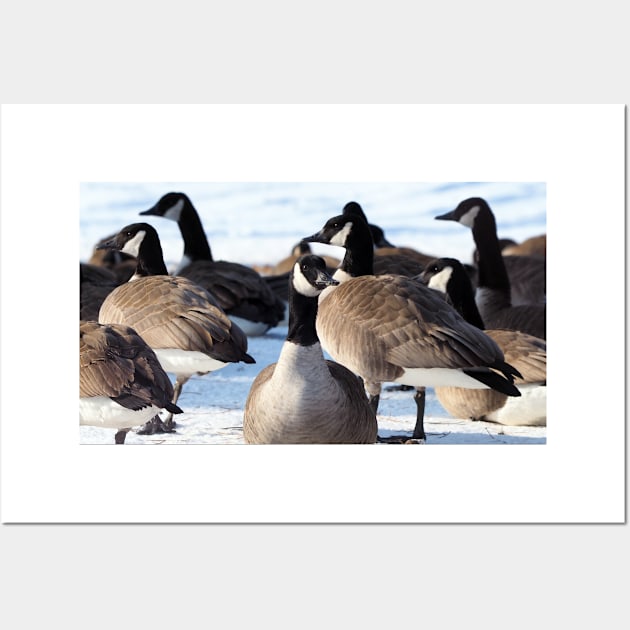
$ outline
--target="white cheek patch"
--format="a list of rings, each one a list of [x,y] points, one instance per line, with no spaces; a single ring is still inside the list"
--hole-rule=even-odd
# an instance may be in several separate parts
[[[352,222],[347,222],[342,230],[341,230],[336,234],[333,237],[330,241],[330,244],[342,247],[344,247],[348,236],[352,228]]]
[[[480,206],[474,206],[468,210],[459,220],[459,222],[467,227],[472,228],[475,220],[480,210]]]
[[[139,253],[140,247],[146,234],[145,230],[140,230],[135,236],[126,243],[120,251],[130,255],[137,258]]]
[[[322,292],[314,287],[313,287],[303,274],[300,267],[299,263],[294,264],[293,277],[293,286],[298,293],[308,297],[316,297]]]
[[[184,205],[183,199],[180,199],[164,213],[163,217],[177,222],[179,221]]]
[[[447,293],[447,286],[452,274],[454,268],[450,267],[446,267],[438,273],[432,276],[429,281],[428,286],[430,288],[441,292],[445,294]]]

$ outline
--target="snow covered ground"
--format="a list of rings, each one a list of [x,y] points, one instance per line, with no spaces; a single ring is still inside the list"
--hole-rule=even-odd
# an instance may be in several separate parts
[[[197,183],[170,182],[166,183],[85,183],[81,185],[80,212],[80,260],[88,261],[95,242],[130,223],[146,220],[156,227],[161,238],[166,262],[172,270],[182,255],[182,240],[176,223],[155,217],[139,217],[139,212],[150,207],[167,191],[186,192],[199,212],[215,258],[255,265],[273,264],[288,254],[296,242],[320,229],[327,219],[339,213],[346,202],[354,200],[361,204],[371,222],[381,225],[390,241],[436,255],[452,256],[469,263],[474,246],[470,231],[454,223],[434,221],[435,216],[455,207],[459,201],[471,196],[485,197],[495,212],[499,235],[519,240],[546,232],[546,185],[539,182],[489,183]],[[242,423],[243,406],[253,379],[262,368],[276,361],[287,330],[279,327],[260,337],[249,338],[249,352],[257,361],[252,365],[231,365],[212,374],[192,378],[184,387],[179,402],[185,413],[176,417],[177,429],[175,433],[144,436],[129,432],[125,444],[243,444]],[[427,389],[425,424],[428,444],[545,444],[547,427],[511,427],[452,418],[440,405],[432,389]],[[412,431],[415,421],[415,407],[412,392],[390,390],[385,384],[379,407],[379,435]],[[80,444],[113,444],[114,430],[80,427]],[[314,243],[313,250],[341,258],[344,250]]]

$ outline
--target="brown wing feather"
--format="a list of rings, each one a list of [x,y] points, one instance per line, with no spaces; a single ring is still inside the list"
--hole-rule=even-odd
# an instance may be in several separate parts
[[[196,261],[180,270],[179,275],[188,278],[209,291],[215,296],[222,309],[228,313],[257,321],[261,321],[276,325],[282,318],[284,314],[284,306],[261,276],[252,268],[236,263],[224,261]]]
[[[332,356],[345,365],[357,365],[365,355],[374,366],[373,373],[361,375],[378,380],[388,380],[401,374],[401,368],[443,367],[473,367],[503,361],[503,354],[494,341],[482,332],[470,325],[436,293],[407,278],[391,275],[379,276],[364,276],[344,282],[327,296],[320,306],[317,322],[321,337]],[[347,339],[354,339],[351,345]]]
[[[164,408],[173,398],[173,387],[155,354],[142,338],[130,327],[122,325],[102,325],[94,321],[81,321],[80,326],[80,397],[102,396],[125,399],[124,405],[134,408],[151,404]]]
[[[514,366],[522,375],[522,379],[515,379],[515,384],[526,383],[546,382],[546,341],[542,339],[514,330],[499,329],[501,330],[486,330],[486,332],[497,344],[503,350],[506,362]]]
[[[209,302],[207,291],[186,278],[165,276],[150,276],[135,280],[120,286],[111,293],[102,305],[99,316],[101,322],[126,324],[133,327],[152,348],[176,348],[199,351],[215,356],[219,345],[234,340],[240,351],[245,354],[247,347],[246,338],[221,309]]]

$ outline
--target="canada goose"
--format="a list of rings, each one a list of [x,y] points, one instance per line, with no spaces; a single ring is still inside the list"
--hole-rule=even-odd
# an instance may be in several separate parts
[[[315,324],[318,307],[318,297],[324,288],[338,284],[327,272],[325,262],[320,256],[304,255],[297,260],[290,275],[290,309],[288,333],[277,362],[264,368],[255,379],[246,400],[243,425],[245,441],[250,444],[289,443],[375,443],[377,438],[377,422],[375,413],[369,404],[362,386],[357,376],[340,364],[324,359]]]
[[[412,258],[399,254],[389,254],[374,258],[374,275],[393,274],[404,275],[410,277],[414,277],[420,274],[423,270],[424,266]],[[289,270],[283,273],[263,276],[264,279],[277,296],[286,304],[285,319],[277,325],[288,325]],[[327,269],[332,273],[340,266],[341,261],[327,257],[323,257],[326,262]],[[305,254],[311,251],[308,243],[302,241],[300,249]],[[294,252],[298,249],[296,245]],[[334,267],[331,265],[336,262]],[[370,226],[371,229],[376,226]]]
[[[144,423],[164,409],[171,413],[182,413],[181,409],[171,401],[173,397],[173,386],[153,351],[132,327],[116,324],[103,325],[95,321],[80,321],[80,387],[79,410],[80,424],[117,429],[114,442],[122,444],[130,428]]]
[[[184,252],[182,260],[175,274],[188,278],[205,288],[216,297],[221,307],[226,313],[247,335],[254,336],[262,335],[270,329],[278,325],[285,315],[285,307],[258,273],[253,268],[234,262],[214,260],[199,216],[188,196],[183,193],[170,192],[160,198],[153,207],[139,214],[163,217],[177,222],[184,241]]]
[[[205,374],[235,362],[256,363],[247,352],[247,337],[239,327],[230,320],[207,291],[187,278],[168,275],[158,234],[150,224],[137,223],[126,226],[110,241],[103,243],[101,247],[114,248],[134,256],[137,261],[136,272],[129,281],[116,288],[104,301],[99,312],[99,323],[120,323],[132,326],[155,352],[164,370],[176,374],[173,402],[177,401],[183,386],[193,374]],[[164,424],[167,430],[172,429],[172,414]]]
[[[426,439],[423,425],[425,387],[450,385],[469,388],[492,388],[513,396],[521,395],[512,382],[519,372],[504,361],[503,354],[494,341],[481,331],[468,323],[441,296],[412,278],[396,275],[373,276],[373,242],[367,225],[360,216],[339,216],[329,219],[320,231],[304,240],[333,244],[347,249],[342,264],[333,277],[342,284],[324,290],[321,295],[316,325],[323,346],[334,359],[362,377],[373,407],[376,412],[382,382],[395,382],[416,387],[417,419],[412,439]]]
[[[354,201],[346,203],[342,211],[343,216],[360,216],[369,226],[374,245],[375,260],[374,258],[375,272],[378,276],[383,273],[400,273],[404,275],[414,276],[422,271],[415,271],[418,267],[405,266],[404,259],[410,259],[422,267],[429,261],[433,260],[435,256],[425,254],[409,247],[398,247],[389,242],[385,236],[384,230],[379,226],[369,222],[361,205]],[[380,257],[389,258],[388,262],[379,260]],[[399,271],[394,270],[394,265],[399,265]]]
[[[436,396],[444,408],[455,417],[490,421],[512,425],[546,425],[546,341],[518,331],[505,329],[489,330],[484,330],[502,350],[506,361],[521,373],[522,377],[514,380],[522,394],[517,399],[492,390],[469,390],[451,387],[435,387]],[[448,258],[440,258],[429,263],[419,278],[427,286],[443,293],[466,320],[480,329],[484,329],[484,324],[475,303],[473,289],[468,276],[459,260]]]
[[[472,229],[473,237],[478,253],[478,274],[475,301],[486,327],[492,329],[505,328],[520,331],[546,340],[546,304],[514,304],[511,291],[511,283],[506,268],[506,262],[517,257],[503,257],[498,242],[495,218],[486,201],[480,198],[470,198],[461,202],[455,210],[434,218],[440,220],[452,220]]]
[[[488,261],[497,261],[497,252],[500,252],[510,286],[510,302],[512,306],[516,306],[528,304],[546,304],[546,262],[545,258],[527,255],[505,255],[516,243],[513,239],[498,238],[495,217],[486,201],[480,198],[471,198],[464,201],[453,211],[434,218],[458,221],[455,212],[461,208],[465,212],[464,206],[470,202],[469,208],[480,205],[482,217],[473,231],[473,236],[476,248],[473,252],[473,262],[478,268],[480,255],[483,255],[486,261],[486,276],[488,276]],[[472,214],[469,219],[470,223],[463,223],[472,229]],[[495,282],[499,280],[498,272],[494,273],[495,278]],[[476,285],[475,278],[471,278]]]

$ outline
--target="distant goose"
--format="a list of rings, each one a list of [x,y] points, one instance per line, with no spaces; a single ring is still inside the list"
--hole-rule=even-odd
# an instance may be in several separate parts
[[[312,254],[311,246],[307,243],[300,242],[295,245],[294,246],[290,255],[282,259],[271,268],[270,275],[288,274],[291,273],[296,261],[303,255]],[[323,258],[328,269],[336,269],[339,265],[341,261],[333,257],[327,256],[320,256]]]
[[[502,249],[502,254],[505,256],[532,256],[546,259],[546,234],[542,234],[534,237],[531,237],[519,243],[510,244]]]
[[[130,428],[144,424],[164,409],[171,413],[182,413],[181,409],[171,401],[173,397],[173,386],[152,350],[132,327],[116,324],[104,325],[94,321],[80,321],[80,387],[79,410],[80,424],[99,427],[116,429],[115,442],[122,445]]]
[[[516,398],[491,390],[474,390],[450,387],[439,387],[435,389],[436,395],[443,407],[455,417],[490,421],[512,425],[546,425],[546,341],[514,330],[484,330],[503,351],[506,361],[520,372],[522,377],[514,380],[522,395]],[[468,276],[459,260],[448,258],[440,258],[429,263],[420,278],[427,286],[443,293],[466,320],[480,329],[484,329],[484,324],[475,303],[473,289]]]
[[[105,242],[111,240],[115,235],[114,233],[99,240],[94,247],[93,251],[88,263],[111,271],[116,277],[118,284],[128,281],[135,271],[136,263],[134,258],[119,251],[102,249],[100,245]]]
[[[132,326],[155,352],[164,370],[176,374],[173,402],[177,401],[183,386],[192,375],[211,372],[236,362],[255,363],[254,359],[247,353],[247,338],[241,329],[230,320],[207,291],[187,278],[168,275],[158,234],[150,224],[137,223],[126,226],[112,240],[100,245],[132,254],[137,260],[137,269],[130,281],[117,287],[104,301],[99,313],[100,323],[119,323]],[[172,414],[165,423],[166,430],[172,429]]]
[[[184,241],[184,255],[175,275],[186,277],[205,288],[213,294],[226,314],[249,336],[261,335],[277,325],[285,316],[285,307],[258,273],[252,268],[235,262],[215,261],[212,256],[210,247],[198,214],[188,196],[183,193],[172,192],[165,195],[151,208],[139,214],[158,216],[177,222]]]
[[[476,247],[473,253],[473,263],[478,266],[481,254],[486,260],[486,268],[489,260],[496,260],[497,252],[500,253],[510,285],[510,303],[514,306],[529,304],[544,305],[546,301],[546,260],[541,257],[526,255],[505,255],[517,243],[513,239],[498,238],[495,217],[486,201],[480,198],[471,198],[464,201],[453,211],[434,218],[458,221],[454,213],[469,202],[469,209],[475,204],[479,205],[482,217],[473,232]],[[472,229],[472,214],[469,223],[463,223]],[[471,280],[476,284],[476,279],[471,276]]]
[[[503,354],[494,341],[481,331],[468,323],[441,296],[412,278],[396,275],[373,276],[373,242],[367,225],[360,216],[339,216],[329,219],[321,231],[303,240],[310,242],[321,242],[344,247],[346,251],[341,267],[333,274],[341,286],[328,288],[321,294],[317,319],[317,332],[323,346],[334,359],[362,377],[373,407],[376,412],[382,382],[395,382],[416,387],[417,420],[412,438],[422,440],[426,438],[423,425],[425,388],[449,385],[470,388],[492,388],[512,396],[521,395],[512,382],[519,372],[504,361]]]
[[[505,262],[516,257],[503,257],[498,242],[495,218],[486,201],[480,198],[470,198],[461,202],[454,211],[435,217],[436,219],[456,221],[467,227],[471,228],[478,253],[478,274],[475,301],[486,327],[491,329],[504,328],[520,331],[546,340],[546,304],[514,304],[512,297],[512,289]]]
[[[357,376],[339,364],[325,359],[318,338],[315,324],[318,307],[318,297],[324,288],[338,284],[327,272],[325,262],[320,256],[304,255],[295,262],[290,279],[290,310],[288,334],[277,362],[264,368],[254,380],[246,401],[243,424],[245,441],[250,444],[291,443],[325,444],[330,443],[375,443],[377,438],[377,422],[375,413],[369,405],[363,388]]]

